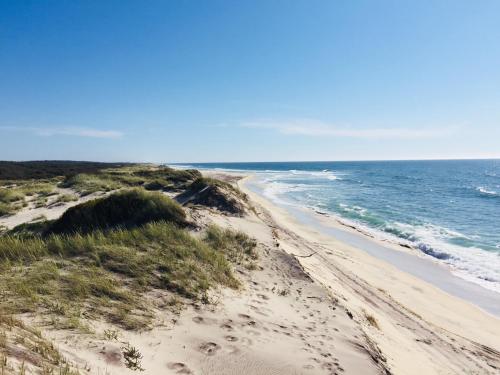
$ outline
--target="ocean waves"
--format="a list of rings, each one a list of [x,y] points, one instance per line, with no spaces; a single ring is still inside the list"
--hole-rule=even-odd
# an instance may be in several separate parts
[[[489,198],[493,198],[500,197],[500,193],[499,192],[489,188],[481,186],[477,187],[474,189],[481,195]]]
[[[338,220],[368,235],[408,247],[422,256],[442,264],[461,277],[500,293],[500,160],[456,160],[449,161],[350,162],[292,162],[201,164],[191,165],[196,168],[218,168],[222,170],[251,172],[255,175],[263,194],[269,199],[279,204],[309,209],[333,216]]]
[[[372,172],[362,175],[353,172],[329,170],[319,171],[304,171],[293,169],[285,171],[277,171],[261,173],[260,180],[266,197],[280,204],[312,209],[317,212],[330,214],[350,227],[355,227],[361,232],[373,237],[414,249],[423,256],[447,266],[455,275],[500,293],[500,239],[494,236],[484,236],[482,232],[489,233],[478,220],[473,220],[474,215],[466,216],[464,205],[470,197],[465,193],[461,197],[454,186],[444,186],[437,181],[428,182],[425,176],[402,178],[402,174],[387,178]],[[480,195],[479,199],[499,197],[497,190],[482,185],[473,190]],[[481,212],[476,211],[475,215],[481,219]]]

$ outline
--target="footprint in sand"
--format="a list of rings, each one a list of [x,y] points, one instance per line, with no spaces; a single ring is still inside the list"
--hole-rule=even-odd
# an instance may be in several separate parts
[[[177,363],[168,363],[167,366],[169,369],[174,370],[176,374],[192,374],[191,370],[183,363],[179,362],[175,362]]]
[[[104,348],[100,353],[104,356],[106,363],[114,365],[119,365],[121,360],[122,356],[121,350],[117,348]]]
[[[234,329],[232,325],[233,321],[230,319],[226,319],[220,327],[228,331],[233,331]]]
[[[202,316],[196,316],[192,318],[192,321],[198,324],[215,324],[217,321],[215,319],[200,317]]]
[[[233,342],[238,341],[238,338],[234,336],[228,335],[224,337],[226,338],[225,339],[228,341]]]
[[[198,348],[201,353],[202,351],[202,353],[210,356],[215,355],[218,350],[220,350],[221,347],[217,344],[213,342],[204,342],[206,343],[202,343]]]

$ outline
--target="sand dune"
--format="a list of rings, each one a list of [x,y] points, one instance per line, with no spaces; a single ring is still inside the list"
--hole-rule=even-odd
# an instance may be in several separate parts
[[[92,374],[116,374],[135,373],[124,366],[123,347],[130,344],[142,354],[141,365],[144,374],[440,374],[498,374],[500,370],[500,320],[471,304],[449,295],[433,286],[355,248],[300,224],[286,212],[248,190],[243,179],[238,185],[249,195],[253,209],[245,218],[224,215],[215,210],[198,207],[189,209],[190,216],[201,227],[214,223],[226,228],[241,230],[258,240],[260,256],[256,270],[238,269],[238,277],[243,284],[240,290],[221,289],[212,291],[209,304],[194,303],[185,307],[179,314],[159,309],[151,330],[135,332],[118,329],[110,324],[96,321],[85,321],[92,328],[90,333],[72,332],[65,330],[43,329],[43,334],[51,339],[73,366]],[[147,297],[154,301],[163,299],[159,291]],[[104,333],[108,330],[115,330],[114,338]],[[37,317],[25,317],[31,324]],[[10,220],[21,220],[20,216],[13,215]],[[225,176],[226,180],[235,181],[234,176]],[[17,215],[32,216],[22,212]]]

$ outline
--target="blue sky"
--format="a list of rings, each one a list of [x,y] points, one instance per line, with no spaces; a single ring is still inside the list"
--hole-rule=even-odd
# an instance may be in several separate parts
[[[271,1],[40,1],[0,0],[0,160],[59,159],[170,162],[403,159],[500,157],[500,2],[495,0],[411,1]]]

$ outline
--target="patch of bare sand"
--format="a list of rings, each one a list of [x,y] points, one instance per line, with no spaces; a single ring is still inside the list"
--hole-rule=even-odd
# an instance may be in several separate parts
[[[42,207],[35,207],[33,198],[28,203],[28,205],[19,211],[12,215],[0,217],[0,228],[3,227],[11,229],[21,224],[32,222],[40,219],[53,220],[59,218],[68,208],[85,202],[94,199],[104,196],[113,192],[105,193],[100,192],[91,194],[84,196],[79,196],[76,192],[71,189],[63,188],[55,188],[56,195],[50,196],[46,205]],[[56,202],[57,198],[65,194],[75,195],[79,197],[76,201],[65,202]]]

